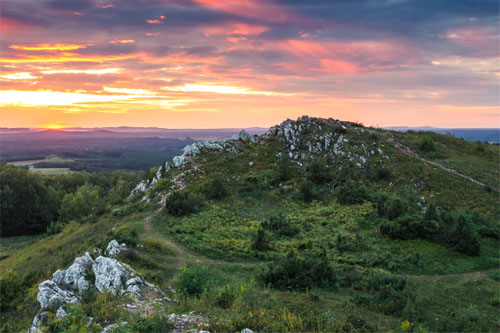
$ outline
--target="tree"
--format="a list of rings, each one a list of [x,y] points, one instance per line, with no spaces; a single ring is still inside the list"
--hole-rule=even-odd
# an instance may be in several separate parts
[[[79,187],[75,193],[66,194],[62,200],[60,212],[60,220],[65,221],[82,218],[91,215],[98,215],[102,213],[105,207],[99,193],[99,187],[87,183],[80,187]]]
[[[57,210],[58,204],[55,192],[47,187],[42,176],[27,171],[21,168],[9,165],[4,163],[0,165],[0,228],[2,236],[12,236],[26,234],[35,234],[44,232],[46,228],[57,216]]]

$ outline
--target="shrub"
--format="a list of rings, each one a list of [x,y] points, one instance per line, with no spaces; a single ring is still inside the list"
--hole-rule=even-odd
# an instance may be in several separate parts
[[[463,213],[459,213],[456,218],[455,229],[455,246],[458,251],[472,256],[478,256],[480,251],[480,246],[479,237],[477,233],[473,228],[470,218]]]
[[[378,213],[380,217],[384,217],[390,220],[394,220],[405,213],[407,209],[408,204],[403,201],[403,199],[396,195],[395,195],[390,198],[385,197],[381,196],[378,200]]]
[[[337,193],[338,202],[343,205],[356,204],[362,203],[368,198],[368,194],[366,188],[357,184],[353,180],[349,180],[338,188]]]
[[[419,150],[423,152],[428,152],[435,151],[435,146],[434,142],[430,136],[426,135],[420,139],[420,140],[418,144],[418,150]]]
[[[259,274],[260,280],[271,287],[283,290],[287,289],[294,290],[303,290],[314,287],[327,288],[335,286],[336,278],[336,269],[327,261],[326,254],[315,256],[308,254],[304,257],[299,257],[294,253],[290,253],[284,258],[278,258],[268,264],[264,271]]]
[[[207,267],[203,266],[197,261],[196,264],[190,267],[184,265],[180,272],[177,283],[177,288],[180,294],[184,296],[194,297],[198,297],[207,291],[210,283],[210,278]]]
[[[265,251],[268,249],[269,245],[269,238],[267,233],[266,230],[261,227],[257,231],[254,237],[252,245],[252,248],[257,251]]]
[[[390,179],[391,175],[389,169],[383,166],[381,166],[376,169],[376,178],[380,180],[385,180]]]
[[[173,192],[166,200],[165,206],[167,211],[170,215],[177,216],[181,216],[189,214],[195,212],[203,206],[203,199],[198,195],[192,193],[184,190]]]
[[[332,174],[330,170],[327,165],[327,161],[320,159],[314,159],[308,166],[307,174],[307,178],[313,182],[317,184],[324,184],[330,182],[333,178]]]
[[[275,232],[281,236],[293,236],[299,232],[299,229],[291,224],[282,214],[277,215],[269,217],[267,220],[262,223],[262,227],[267,230]]]
[[[140,332],[157,333],[170,332],[174,329],[174,325],[168,318],[168,317],[162,314],[157,314],[145,318],[138,315],[132,322],[129,326],[124,327],[124,332]]]
[[[398,217],[396,220],[392,221],[385,220],[380,227],[381,232],[394,239],[402,239],[402,240],[415,238],[419,237],[425,239],[433,240],[439,231],[439,223],[432,220],[429,221],[424,219],[419,215],[415,214],[406,214]]]
[[[293,179],[297,172],[296,167],[294,163],[292,163],[290,159],[286,157],[283,157],[278,163],[276,173],[276,182],[274,183],[285,182],[292,179]]]
[[[22,301],[22,298],[24,294],[24,290],[22,281],[17,274],[9,270],[0,278],[0,309],[3,311],[13,308]]]
[[[304,181],[306,182],[302,182],[299,188],[299,198],[305,202],[308,203],[315,199],[317,199],[318,195],[314,189],[314,184],[310,181]]]
[[[230,308],[234,302],[236,296],[232,288],[227,285],[222,288],[218,290],[216,298],[216,305],[220,307],[226,309]]]
[[[226,185],[220,177],[220,176],[216,174],[206,183],[204,185],[202,190],[205,195],[208,199],[221,199],[229,195],[229,191]]]

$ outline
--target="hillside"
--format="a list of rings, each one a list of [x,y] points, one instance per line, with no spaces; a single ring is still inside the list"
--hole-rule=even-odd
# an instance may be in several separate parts
[[[98,330],[113,323],[128,323],[115,327],[114,332],[196,328],[217,332],[240,331],[246,328],[256,331],[499,331],[500,280],[499,227],[500,150],[498,145],[467,141],[450,136],[428,132],[400,132],[364,127],[358,124],[304,116],[295,121],[287,120],[260,135],[250,135],[244,131],[223,142],[208,141],[196,142],[185,147],[183,154],[162,165],[136,186],[129,198],[114,204],[94,219],[76,219],[67,222],[60,233],[28,240],[21,238],[2,239],[2,319],[4,331],[28,329],[34,317],[42,314],[36,299],[40,282],[50,278],[57,269],[65,269],[88,251],[96,262],[99,250],[104,251],[111,239],[126,244],[127,249],[116,258],[133,268],[139,277],[158,286],[167,294],[151,306],[155,297],[144,300],[149,294],[116,297],[92,286],[97,271],[82,273],[91,283],[88,291],[72,290],[81,300],[79,305],[62,304],[69,315],[58,319],[55,308],[47,310],[47,330],[52,332]],[[6,291],[15,287],[23,292]],[[87,327],[90,316],[94,323]]]

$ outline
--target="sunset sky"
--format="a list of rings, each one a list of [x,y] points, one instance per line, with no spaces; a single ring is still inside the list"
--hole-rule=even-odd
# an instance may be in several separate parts
[[[152,126],[168,128],[208,128],[268,126],[305,114],[361,122],[366,125],[390,126],[394,125],[450,127],[500,127],[499,61],[499,0],[302,0],[1,0],[0,81],[0,127],[45,127]]]

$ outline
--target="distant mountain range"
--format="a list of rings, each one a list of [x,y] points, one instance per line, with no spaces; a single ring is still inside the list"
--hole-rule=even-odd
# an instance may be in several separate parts
[[[480,141],[494,143],[500,143],[500,128],[438,128],[427,126],[417,127],[397,126],[392,127],[383,127],[385,129],[403,132],[410,131],[429,131],[441,134],[449,134],[454,136],[458,138],[462,138],[466,140],[473,141]]]
[[[59,130],[54,130],[41,128],[0,128],[0,141],[7,138],[5,135],[18,140],[37,139],[41,137],[48,138],[59,139],[72,137],[73,138],[83,137],[88,138],[121,138],[125,137],[144,138],[150,138],[155,137],[164,139],[167,138],[184,139],[189,138],[195,140],[222,140],[230,137],[241,130],[237,128],[205,129],[169,129],[153,127],[132,127],[123,126],[119,127],[102,127],[90,128],[72,127]],[[500,128],[439,128],[428,126],[413,127],[405,126],[391,126],[382,128],[401,132],[412,131],[430,131],[442,134],[450,134],[456,137],[471,141],[479,141],[495,143],[500,143]],[[253,127],[244,129],[251,134],[262,134],[267,131],[267,128]]]

